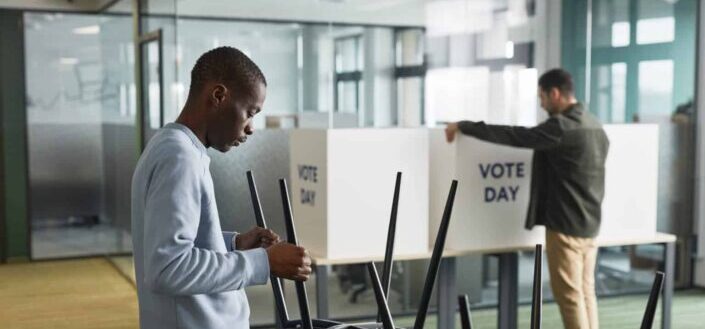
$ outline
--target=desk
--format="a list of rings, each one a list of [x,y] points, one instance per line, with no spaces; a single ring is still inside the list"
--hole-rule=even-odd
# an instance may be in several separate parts
[[[502,248],[457,250],[448,249],[444,251],[438,278],[438,329],[453,329],[455,324],[455,315],[457,298],[456,283],[456,257],[475,254],[490,254],[496,256],[499,261],[499,282],[498,329],[512,329],[517,327],[518,301],[518,252],[534,250],[535,245],[517,245]],[[662,310],[662,329],[670,329],[671,319],[671,309],[674,286],[675,262],[675,248],[676,236],[657,232],[654,236],[623,239],[618,239],[613,237],[597,238],[598,247],[622,246],[650,244],[660,244],[664,246],[664,266],[661,270],[666,274],[661,300]],[[314,265],[317,302],[317,318],[325,319],[329,318],[327,280],[331,265],[366,263],[370,261],[382,261],[384,257],[370,258],[345,258],[330,259],[318,257],[311,255]],[[424,253],[400,255],[393,256],[395,261],[430,259],[431,251]]]

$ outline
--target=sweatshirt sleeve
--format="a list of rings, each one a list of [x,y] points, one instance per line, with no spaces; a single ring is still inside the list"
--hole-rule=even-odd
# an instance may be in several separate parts
[[[269,265],[266,251],[261,248],[244,251],[232,251],[233,247],[226,243],[228,252],[224,253],[195,247],[194,242],[197,234],[201,211],[202,202],[208,202],[202,199],[204,168],[196,161],[184,155],[175,154],[165,156],[156,164],[151,175],[145,202],[144,242],[144,283],[147,288],[160,293],[175,295],[209,294],[241,289],[250,285],[265,284],[269,276]]]

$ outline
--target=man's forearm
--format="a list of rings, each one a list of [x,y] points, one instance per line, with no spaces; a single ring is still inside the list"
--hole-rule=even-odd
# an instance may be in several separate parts
[[[519,126],[497,125],[489,125],[482,122],[462,121],[458,122],[458,128],[463,134],[477,138],[488,142],[517,147],[536,149],[545,149],[550,148],[559,144],[563,133],[558,123],[554,118],[535,127],[530,128]]]

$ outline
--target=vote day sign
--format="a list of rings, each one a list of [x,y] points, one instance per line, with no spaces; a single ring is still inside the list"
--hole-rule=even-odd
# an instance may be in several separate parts
[[[502,251],[544,242],[544,228],[538,225],[531,230],[525,230],[526,214],[530,195],[532,150],[491,144],[471,137],[459,136],[453,144],[446,143],[444,132],[439,128],[430,133],[431,161],[430,227],[429,232],[433,236],[437,229],[447,193],[447,181],[456,177],[459,182],[447,243],[447,249],[463,250]],[[656,233],[658,179],[658,126],[646,124],[617,124],[603,126],[610,141],[610,147],[605,167],[605,195],[602,204],[602,220],[598,240],[624,240],[651,237]]]
[[[314,256],[332,259],[366,259],[383,256],[396,172],[403,172],[399,207],[395,255],[427,253],[435,239],[452,180],[457,179],[459,183],[445,249],[488,252],[513,250],[544,242],[544,227],[538,226],[526,231],[525,220],[530,194],[533,150],[490,144],[468,136],[457,136],[455,143],[446,143],[444,129],[295,129],[290,134],[290,190],[296,225],[300,240]],[[606,166],[605,196],[602,209],[602,228],[598,239],[627,239],[653,236],[656,231],[658,172],[658,126],[640,124],[636,125],[604,125],[611,144]]]
[[[525,214],[528,206],[531,178],[531,164],[533,151],[487,143],[471,137],[459,136],[453,144],[447,144],[443,130],[433,130],[431,136],[431,146],[434,156],[431,160],[432,180],[449,181],[454,178],[459,181],[447,242],[447,249],[464,250],[473,250],[502,249],[528,245],[539,242],[543,239],[543,228],[530,231],[524,229]],[[429,216],[432,222],[430,233],[434,234],[439,222],[447,191],[443,184],[433,184],[436,191],[431,193],[432,197]]]
[[[290,137],[290,190],[294,215],[298,236],[302,243],[314,256],[332,259],[366,259],[384,256],[386,240],[397,171],[402,172],[395,246],[395,254],[416,254],[428,252],[428,196],[429,192],[428,129],[300,129],[292,130]]]

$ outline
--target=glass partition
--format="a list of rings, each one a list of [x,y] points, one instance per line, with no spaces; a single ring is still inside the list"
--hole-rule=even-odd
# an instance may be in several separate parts
[[[130,214],[129,207],[129,181],[124,180],[124,175],[131,175],[137,153],[135,139],[135,90],[133,68],[132,23],[129,15],[107,15],[29,12],[24,14],[25,28],[30,205],[32,258],[40,259],[123,253],[132,251],[129,233]]]
[[[659,178],[657,231],[678,235],[676,285],[690,283],[690,262],[693,221],[694,159],[695,113],[693,104],[695,80],[696,28],[697,0],[670,1],[654,0],[581,0],[564,2],[563,13],[563,45],[562,56],[565,68],[574,74],[578,99],[585,101],[589,109],[605,123],[656,124],[659,128]],[[604,283],[598,286],[599,292],[609,294],[648,289],[652,271],[662,262],[661,249],[656,246],[643,246],[636,248],[608,248],[600,254],[598,278]],[[592,29],[587,34],[588,12],[592,13]]]

